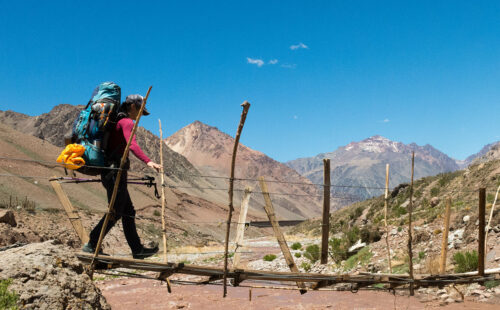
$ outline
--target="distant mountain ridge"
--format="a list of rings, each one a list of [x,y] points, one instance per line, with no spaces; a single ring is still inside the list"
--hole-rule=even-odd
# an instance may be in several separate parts
[[[414,143],[407,145],[403,143],[392,141],[384,137],[377,135],[358,142],[353,142],[332,152],[319,154],[313,157],[301,158],[287,162],[286,164],[308,178],[314,183],[323,183],[323,157],[331,160],[331,176],[332,184],[344,185],[347,187],[333,187],[336,193],[347,193],[357,197],[361,200],[380,194],[385,184],[385,165],[390,163],[390,186],[395,186],[410,180],[411,168],[411,153],[415,150],[415,179],[440,173],[454,171],[461,168],[456,161],[430,145],[420,146]]]

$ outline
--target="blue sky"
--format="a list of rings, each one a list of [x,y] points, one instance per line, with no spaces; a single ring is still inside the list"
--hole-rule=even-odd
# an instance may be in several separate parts
[[[158,117],[162,120],[165,137],[197,119],[234,136],[244,99],[252,103],[241,142],[280,161],[284,161],[331,151],[340,146],[378,134],[405,143],[429,144],[459,160],[478,151],[484,145],[500,139],[499,107],[500,103],[500,1],[250,1],[176,1],[107,2],[39,1],[0,1],[0,108],[35,115],[47,112],[58,103],[85,104],[95,85],[110,79],[121,85],[124,95],[145,92],[150,84],[154,86],[147,106],[153,115],[141,119],[141,125],[158,134]]]

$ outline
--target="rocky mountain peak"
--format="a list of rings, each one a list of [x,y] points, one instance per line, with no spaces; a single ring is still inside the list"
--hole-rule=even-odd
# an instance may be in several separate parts
[[[358,150],[368,152],[377,153],[388,152],[386,151],[398,152],[401,147],[401,143],[392,141],[387,138],[379,135],[375,135],[359,142],[352,142],[343,148],[345,151]]]
[[[200,170],[212,175],[228,176],[230,172],[230,166],[234,142],[234,138],[212,126],[207,125],[199,121],[195,121],[181,129],[165,140],[166,144],[173,150],[184,156]],[[309,180],[285,165],[276,161],[262,153],[240,144],[238,149],[235,176],[239,178],[255,179],[262,175],[268,180],[276,180],[310,184]],[[319,214],[319,209],[314,197],[310,198],[284,197],[275,201],[277,207],[283,216],[289,218],[301,218],[313,216]],[[283,183],[273,183],[273,190],[279,192],[314,196],[318,194],[312,186],[302,186]]]

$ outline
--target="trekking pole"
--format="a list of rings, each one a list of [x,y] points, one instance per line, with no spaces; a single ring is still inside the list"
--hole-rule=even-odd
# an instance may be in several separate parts
[[[92,258],[90,265],[90,270],[89,275],[92,280],[95,266],[95,260],[100,250],[104,236],[109,220],[110,216],[113,211],[114,206],[120,181],[125,164],[127,160],[129,151],[132,141],[137,129],[139,121],[143,112],[145,105],[151,90],[153,86],[150,86],[145,97],[144,98],[142,103],[130,136],[125,149],[120,163],[120,167],[118,171],[112,195],[108,207],[108,211],[106,214],[96,247],[95,252]]]
[[[242,105],[243,109],[241,116],[234,143],[232,156],[230,177],[229,184],[229,192],[228,190],[229,198],[229,210],[226,230],[225,247],[224,263],[223,286],[223,297],[226,297],[227,293],[227,283],[228,261],[228,251],[230,228],[231,221],[233,209],[233,194],[234,174],[236,155],[237,150],[241,134],[246,118],[250,106],[249,102],[245,101]]]

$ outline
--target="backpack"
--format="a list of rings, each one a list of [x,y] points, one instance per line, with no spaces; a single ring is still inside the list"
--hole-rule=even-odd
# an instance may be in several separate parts
[[[77,170],[82,173],[90,175],[96,175],[100,173],[102,169],[88,167],[86,166],[103,167],[106,165],[105,156],[109,138],[111,132],[116,126],[118,110],[121,100],[121,90],[119,86],[112,82],[105,82],[96,87],[87,105],[79,114],[73,125],[72,136],[72,142],[80,144],[85,147],[85,151],[82,157],[85,161],[85,166]]]

